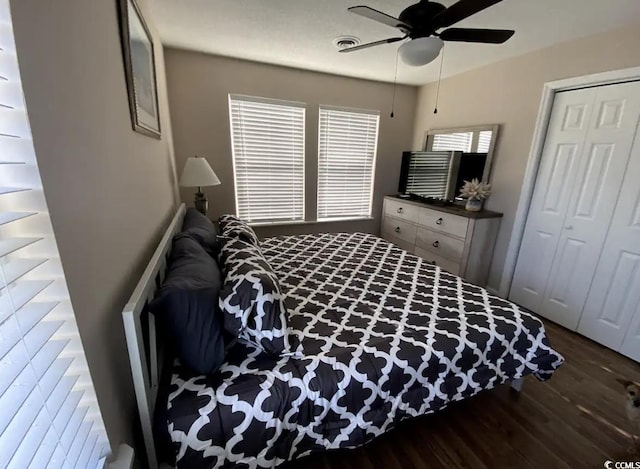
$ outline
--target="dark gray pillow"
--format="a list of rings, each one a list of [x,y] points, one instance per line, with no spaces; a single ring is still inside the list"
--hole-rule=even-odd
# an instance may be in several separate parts
[[[224,272],[224,282],[219,298],[220,307],[223,312],[225,329],[229,334],[246,339],[258,345],[267,352],[277,356],[289,354],[293,351],[290,343],[288,329],[288,316],[284,303],[284,297],[276,275],[258,246],[239,238],[224,238],[220,256]]]
[[[216,255],[218,251],[217,234],[217,230],[215,225],[208,217],[192,207],[188,207],[186,211],[183,222],[182,231],[183,234],[187,234],[193,238],[201,244],[209,254]]]
[[[217,263],[196,240],[186,235],[178,235],[174,240],[167,273],[165,280],[150,306],[150,311],[156,316],[182,363],[200,373],[211,374],[218,370],[225,358],[225,345],[222,313],[219,308],[219,293],[221,286],[221,273]]]

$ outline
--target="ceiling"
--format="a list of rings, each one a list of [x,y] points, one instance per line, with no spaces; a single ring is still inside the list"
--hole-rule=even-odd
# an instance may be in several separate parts
[[[398,35],[396,30],[347,12],[346,7],[365,4],[395,16],[414,1],[410,0],[193,0],[151,0],[152,13],[164,44],[214,54],[347,76],[391,82],[394,78],[397,44],[391,44],[348,54],[339,54],[332,41],[340,35],[355,35],[364,43]],[[640,0],[506,0],[455,25],[459,27],[474,27],[516,29],[515,37],[503,45],[448,43],[444,50],[443,76],[449,76],[557,43],[620,27],[640,21]],[[420,85],[437,79],[440,64],[438,60],[422,67],[410,67],[400,63],[398,83]],[[441,0],[442,5],[449,6],[456,0]]]

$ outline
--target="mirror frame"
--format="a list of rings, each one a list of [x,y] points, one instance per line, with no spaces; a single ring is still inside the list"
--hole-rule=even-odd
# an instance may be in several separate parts
[[[424,135],[424,143],[423,147],[424,151],[433,151],[431,150],[433,143],[433,136],[437,134],[461,133],[468,132],[472,132],[476,133],[482,131],[492,131],[492,138],[486,161],[482,179],[482,182],[490,183],[493,162],[493,158],[497,141],[499,137],[500,124],[491,124],[489,125],[481,125],[477,126],[461,127],[438,129],[431,129],[426,131]],[[474,136],[474,141],[472,145],[477,145],[477,137]]]

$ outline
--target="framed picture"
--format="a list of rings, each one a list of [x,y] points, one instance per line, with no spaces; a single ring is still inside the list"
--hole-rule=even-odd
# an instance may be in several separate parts
[[[152,37],[139,8],[134,0],[118,0],[119,4],[120,24],[126,78],[132,125],[134,131],[159,139],[161,135],[157,88],[154,48]]]

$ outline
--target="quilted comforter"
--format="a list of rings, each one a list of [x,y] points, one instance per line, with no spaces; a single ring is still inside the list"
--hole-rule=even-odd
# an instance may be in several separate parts
[[[227,467],[267,468],[320,450],[358,447],[387,431],[401,420],[435,412],[449,404],[529,373],[544,381],[563,363],[563,358],[550,347],[541,321],[512,303],[489,294],[486,290],[470,284],[377,237],[359,232],[270,238],[261,244],[282,285],[290,318],[290,331],[298,344],[294,357],[273,358],[249,343],[241,342],[232,347],[221,370],[213,376],[198,375],[177,364],[173,373],[167,405],[169,432],[177,453],[177,467]]]

